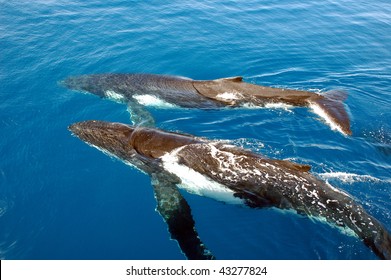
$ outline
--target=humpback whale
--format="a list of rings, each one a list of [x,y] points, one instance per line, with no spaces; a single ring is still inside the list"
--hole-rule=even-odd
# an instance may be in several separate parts
[[[167,204],[163,207],[157,206],[164,212],[162,216],[168,222],[169,230],[187,256],[212,258],[196,233],[189,208],[183,198],[176,202],[176,187],[180,188],[192,193],[233,204],[245,205],[251,208],[273,207],[285,210],[292,210],[299,214],[318,218],[336,226],[348,228],[359,238],[381,259],[391,259],[391,237],[387,229],[348,194],[311,174],[309,166],[285,160],[272,159],[245,149],[218,141],[213,141],[188,135],[160,130],[155,128],[135,126],[99,121],[85,121],[70,125],[69,130],[80,139],[90,145],[137,168],[152,177],[153,184],[160,184],[159,192],[166,192],[163,199],[158,200],[159,204]],[[176,207],[180,204],[186,206]]]
[[[343,103],[347,96],[346,92],[340,91],[331,91],[323,95],[307,91],[267,87],[244,82],[242,77],[223,78],[214,80],[193,80],[179,77],[153,74],[94,74],[69,77],[60,83],[71,89],[95,94],[101,97],[128,103],[131,109],[133,118],[149,119],[153,125],[152,117],[139,105],[145,105],[153,102],[168,106],[177,106],[187,108],[197,108],[202,109],[228,107],[254,106],[261,107],[273,104],[283,104],[294,106],[309,107],[334,129],[346,135],[351,135],[350,120]]]

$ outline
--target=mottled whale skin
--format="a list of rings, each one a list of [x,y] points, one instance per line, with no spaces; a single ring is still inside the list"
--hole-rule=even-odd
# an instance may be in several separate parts
[[[343,103],[347,96],[346,92],[340,91],[330,91],[324,95],[320,95],[313,92],[306,91],[267,87],[244,82],[242,77],[225,78],[213,80],[194,80],[178,77],[153,74],[95,74],[70,77],[61,82],[70,89],[92,93],[105,98],[120,100],[124,102],[133,102],[146,95],[151,96],[172,105],[187,108],[197,108],[202,109],[228,107],[253,106],[261,107],[270,104],[284,104],[293,106],[310,107],[333,128],[346,135],[351,135],[350,120]]]
[[[199,195],[208,196],[221,201],[238,204],[242,203],[252,208],[275,207],[280,209],[293,210],[300,214],[319,218],[339,227],[346,227],[350,229],[381,259],[391,259],[391,237],[389,233],[380,222],[370,215],[349,195],[312,175],[309,166],[283,160],[271,159],[238,147],[182,134],[168,132],[152,128],[134,127],[123,124],[98,121],[87,121],[73,124],[69,128],[72,133],[83,141],[105,152],[135,166],[149,175],[163,172],[170,174],[176,178],[178,187]]]

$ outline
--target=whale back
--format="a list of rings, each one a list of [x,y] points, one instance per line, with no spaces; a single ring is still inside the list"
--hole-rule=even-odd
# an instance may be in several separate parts
[[[201,143],[201,141],[189,136],[184,134],[174,133],[169,133],[164,131],[151,128],[136,128],[133,133],[129,143],[140,155],[154,159],[158,158],[182,146],[198,143]]]
[[[268,103],[275,103],[282,102],[297,106],[305,106],[307,101],[306,100],[316,94],[306,91],[292,90],[288,89],[267,87],[244,82],[242,77],[234,77],[230,78],[225,78],[208,81],[193,81],[194,86],[200,94],[206,97],[229,106],[240,106],[247,103],[254,105],[263,106]]]

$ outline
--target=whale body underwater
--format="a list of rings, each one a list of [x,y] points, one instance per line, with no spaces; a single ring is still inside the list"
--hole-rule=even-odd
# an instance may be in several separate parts
[[[370,214],[348,194],[319,179],[310,173],[310,166],[284,160],[272,159],[245,149],[218,141],[209,140],[147,127],[136,127],[123,124],[98,121],[87,121],[72,124],[69,128],[73,135],[90,145],[135,167],[150,176],[154,186],[159,186],[157,195],[158,209],[167,223],[172,237],[176,240],[188,259],[210,259],[214,258],[201,241],[195,229],[189,207],[175,187],[183,189],[191,193],[234,204],[245,205],[251,208],[273,207],[285,210],[293,210],[299,214],[318,218],[336,226],[350,229],[359,238],[381,259],[391,259],[391,236],[385,227]],[[173,199],[172,193],[179,199]]]
[[[207,109],[229,107],[262,107],[282,104],[292,106],[309,107],[327,123],[331,128],[340,132],[345,135],[351,135],[350,120],[343,103],[347,96],[345,91],[331,91],[322,95],[308,91],[267,87],[244,82],[242,77],[225,78],[213,80],[193,80],[179,77],[153,74],[97,74],[69,77],[60,83],[70,89],[91,93],[107,99],[129,103],[134,118],[146,119],[147,113],[139,106],[154,103],[163,103],[167,106],[175,106],[187,108]]]

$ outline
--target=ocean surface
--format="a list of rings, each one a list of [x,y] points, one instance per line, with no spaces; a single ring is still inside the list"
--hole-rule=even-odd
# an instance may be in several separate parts
[[[201,79],[241,76],[248,82],[268,86],[306,90],[322,93],[335,89],[346,90],[349,95],[345,104],[351,119],[353,135],[349,137],[332,130],[307,108],[228,109],[212,110],[150,108],[158,127],[171,131],[179,131],[216,140],[225,140],[273,158],[286,159],[311,165],[314,174],[352,195],[391,232],[391,2],[386,0],[266,1],[187,1],[94,1],[66,0],[0,1],[0,259],[185,259],[175,241],[170,240],[166,225],[155,209],[156,203],[148,176],[90,147],[71,135],[67,128],[73,122],[94,119],[130,123],[129,113],[124,105],[66,89],[57,83],[69,76],[96,73],[158,73]],[[183,193],[191,207],[200,237],[218,259],[378,259],[358,238],[317,220],[273,209],[253,209],[227,204],[187,193]]]

